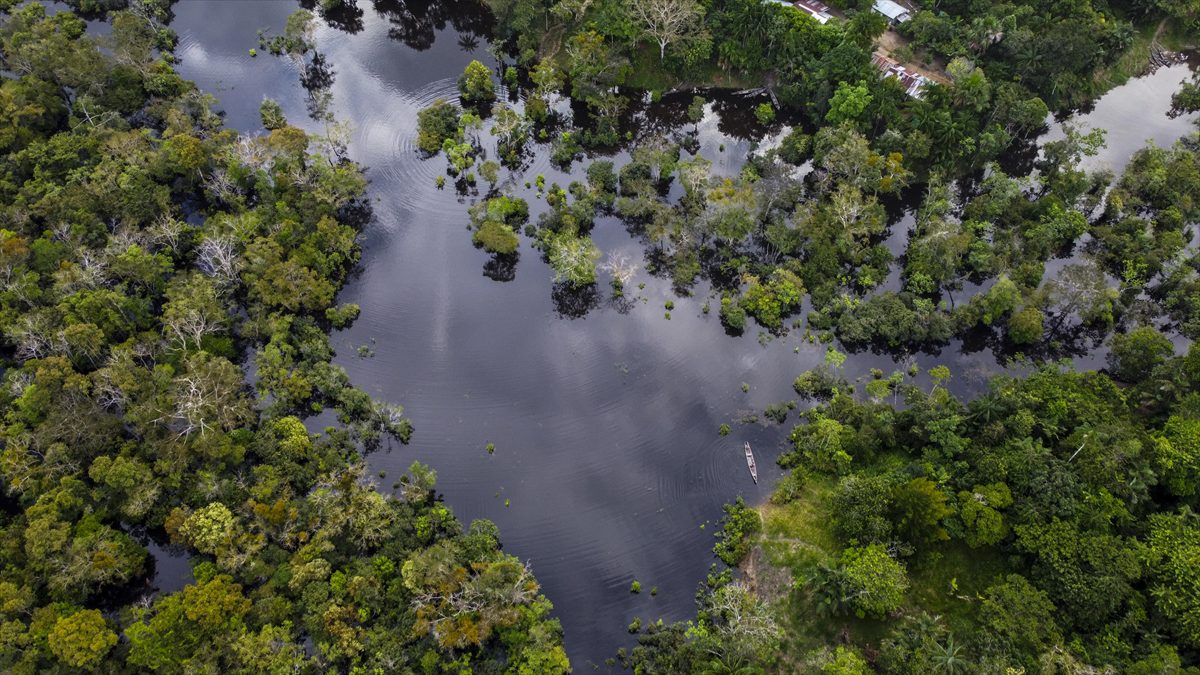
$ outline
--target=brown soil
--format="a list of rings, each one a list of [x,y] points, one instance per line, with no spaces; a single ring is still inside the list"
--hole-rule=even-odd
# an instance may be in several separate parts
[[[951,84],[945,73],[946,64],[939,57],[931,57],[929,67],[917,63],[905,62],[900,63],[907,69],[916,72],[930,79],[943,84]],[[889,29],[882,34],[876,43],[877,51],[882,52],[892,58],[895,50],[902,46],[908,45],[910,41],[893,30]]]
[[[755,545],[740,566],[743,578],[753,593],[763,601],[769,603],[785,598],[791,589],[793,581],[789,570],[772,565],[766,558],[765,553],[761,545]]]

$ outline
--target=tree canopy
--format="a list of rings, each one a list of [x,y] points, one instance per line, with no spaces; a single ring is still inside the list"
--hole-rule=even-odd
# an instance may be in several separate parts
[[[4,369],[0,398],[0,485],[6,493],[0,515],[0,670],[7,672],[430,672],[471,667],[477,672],[568,672],[560,628],[527,565],[500,551],[495,525],[481,520],[464,527],[436,497],[432,471],[418,464],[389,491],[368,477],[362,452],[409,439],[414,430],[398,405],[370,399],[333,363],[329,331],[354,319],[359,308],[334,301],[359,256],[358,231],[369,217],[363,172],[328,143],[288,124],[278,104],[262,103],[263,131],[241,135],[224,127],[211,98],[175,73],[170,52],[175,37],[148,12],[112,12],[110,34],[93,38],[78,17],[33,3],[12,10],[0,30],[4,99],[1,141],[0,212],[5,290],[0,295]],[[151,540],[187,552],[195,579],[177,592],[147,596]],[[299,16],[276,42],[280,53],[307,50],[311,17]],[[423,123],[430,138],[454,137],[459,114],[449,106]],[[338,423],[313,434],[302,420],[327,409]]]

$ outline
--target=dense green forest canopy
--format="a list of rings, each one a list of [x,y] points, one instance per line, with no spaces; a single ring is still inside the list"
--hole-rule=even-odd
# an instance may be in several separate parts
[[[37,2],[11,8],[0,29],[0,152],[0,266],[4,279],[0,301],[5,367],[0,394],[0,671],[15,673],[86,672],[563,672],[569,669],[558,626],[527,565],[499,550],[496,526],[481,520],[464,527],[436,497],[434,471],[417,463],[387,491],[368,475],[360,450],[408,440],[414,429],[396,405],[373,401],[332,364],[328,331],[354,321],[358,307],[334,304],[337,293],[359,256],[357,232],[368,217],[361,169],[343,158],[337,144],[288,125],[277,106],[264,105],[265,132],[242,136],[223,127],[212,98],[179,76],[172,66],[173,33],[162,25],[166,3],[143,2],[109,15],[111,35],[94,39],[70,11],[49,16]],[[153,569],[147,540],[168,541],[193,557],[192,582],[178,592],[154,596],[143,590]],[[313,435],[300,420],[328,409],[339,424]]]

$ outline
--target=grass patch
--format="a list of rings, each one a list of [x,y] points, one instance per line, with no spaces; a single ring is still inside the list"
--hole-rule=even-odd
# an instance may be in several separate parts
[[[818,613],[802,589],[792,593],[786,606],[786,614],[781,620],[787,626],[783,651],[787,661],[793,664],[798,663],[807,652],[831,644],[841,644],[845,641],[858,647],[877,648],[895,624],[893,619],[859,619],[853,616],[824,616]]]
[[[688,71],[687,77],[683,78],[666,70],[660,60],[657,46],[643,45],[634,52],[631,62],[631,73],[624,84],[629,87],[651,91],[667,91],[675,89],[686,89],[694,87],[709,88],[742,89],[760,86],[763,78],[759,76],[745,77],[722,70],[714,59],[698,65]]]
[[[785,664],[797,665],[806,653],[827,644],[847,640],[852,644],[869,649],[877,647],[895,625],[895,619],[860,619],[853,616],[827,617],[819,614],[802,587],[803,581],[818,563],[836,564],[842,548],[832,532],[833,517],[831,499],[837,484],[836,478],[814,477],[806,483],[798,498],[786,504],[765,504],[758,509],[764,523],[760,541],[768,563],[791,570],[798,586],[780,606],[781,622],[787,626],[784,654]],[[972,549],[962,542],[947,542],[926,549],[920,560],[905,559],[911,585],[900,613],[915,614],[923,610],[942,617],[954,632],[966,632],[971,626],[983,592],[1010,570],[1006,556],[994,548]],[[879,461],[886,466],[892,459],[884,456]]]
[[[834,518],[831,503],[837,484],[837,478],[820,476],[808,479],[796,499],[786,504],[765,504],[758,508],[764,526],[759,538],[767,563],[789,569],[796,582],[795,588],[778,607],[781,623],[786,626],[783,665],[798,667],[806,653],[821,646],[845,641],[866,649],[877,648],[896,624],[896,619],[860,619],[853,616],[821,616],[803,588],[803,581],[819,563],[836,564],[842,549],[831,528]],[[923,611],[941,616],[952,631],[963,634],[972,630],[980,599],[986,589],[1010,571],[1007,557],[996,548],[971,549],[964,543],[956,541],[927,546],[920,558],[903,560],[911,584],[900,613],[910,615]],[[883,470],[901,460],[900,456],[877,457],[877,468]]]
[[[1155,20],[1137,26],[1133,43],[1129,49],[1112,65],[1097,71],[1095,81],[1098,88],[1094,95],[1097,97],[1115,87],[1126,83],[1129,79],[1146,74],[1151,68],[1151,55],[1156,33],[1159,46],[1168,50],[1178,52],[1193,49],[1197,46],[1196,36],[1181,22],[1169,20],[1161,21]],[[1159,30],[1160,22],[1163,27]]]
[[[1006,557],[994,548],[972,549],[962,542],[948,542],[926,553],[924,560],[909,565],[910,588],[906,603],[908,607],[922,609],[945,618],[951,629],[957,631],[972,624],[972,617],[984,591],[1010,570]]]
[[[974,619],[982,593],[1000,577],[1010,571],[1005,557],[995,549],[972,549],[960,542],[951,542],[927,551],[922,561],[905,560],[911,586],[900,612],[904,614],[916,614],[922,611],[941,616],[953,632],[964,633],[974,630]],[[827,619],[799,615],[792,621],[812,636],[814,645],[827,644],[845,634],[853,644],[875,648],[898,623],[893,617],[880,620],[849,617]],[[793,605],[793,610],[813,614],[811,607],[805,607],[802,596]]]
[[[1197,45],[1197,34],[1188,29],[1184,22],[1168,20],[1159,36],[1159,43],[1167,49],[1174,51],[1183,51],[1195,49]]]
[[[774,565],[791,569],[797,578],[803,577],[808,569],[821,562],[833,562],[841,552],[829,526],[833,519],[828,503],[836,484],[832,478],[813,478],[806,486],[798,499],[783,505],[768,503],[758,508],[764,524],[761,541],[768,560]]]

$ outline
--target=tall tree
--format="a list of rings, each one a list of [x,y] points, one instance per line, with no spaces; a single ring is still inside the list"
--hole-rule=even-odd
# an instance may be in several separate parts
[[[660,61],[665,60],[665,51],[670,44],[686,42],[697,38],[703,30],[704,7],[695,0],[633,0],[628,5],[632,15],[640,25],[644,34],[659,45],[660,51]]]

